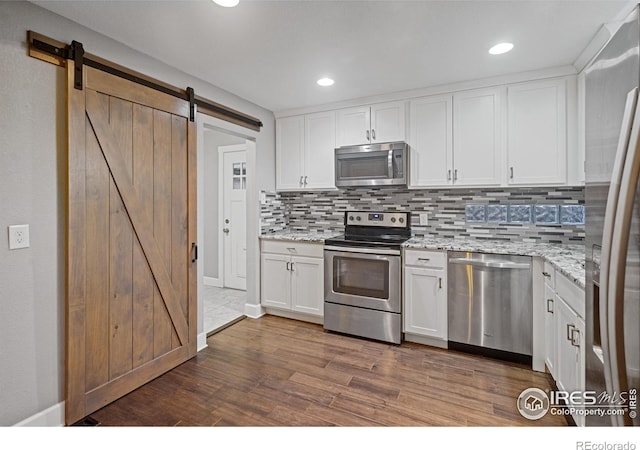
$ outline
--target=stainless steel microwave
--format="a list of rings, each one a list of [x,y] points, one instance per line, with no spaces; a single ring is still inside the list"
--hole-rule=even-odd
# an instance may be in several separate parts
[[[407,187],[408,181],[408,169],[409,149],[407,144],[403,142],[393,142],[389,143],[369,144],[364,145],[335,148],[335,185],[340,188],[359,187],[374,187],[397,186]]]

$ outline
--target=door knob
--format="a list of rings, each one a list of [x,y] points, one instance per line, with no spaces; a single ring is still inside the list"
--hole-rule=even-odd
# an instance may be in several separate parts
[[[223,231],[225,234],[228,234],[230,230],[228,228],[224,228]]]

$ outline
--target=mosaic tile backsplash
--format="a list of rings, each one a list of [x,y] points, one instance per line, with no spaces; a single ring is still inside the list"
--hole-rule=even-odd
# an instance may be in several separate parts
[[[344,211],[352,210],[410,211],[412,215],[411,227],[414,235],[453,238],[469,238],[511,241],[575,244],[583,243],[585,234],[584,219],[584,187],[551,188],[536,187],[531,188],[443,189],[421,190],[395,189],[349,189],[334,191],[264,193],[261,208],[261,232],[265,233],[287,229],[305,231],[343,231]],[[420,225],[420,213],[428,214],[428,225]],[[477,206],[469,221],[468,206]]]

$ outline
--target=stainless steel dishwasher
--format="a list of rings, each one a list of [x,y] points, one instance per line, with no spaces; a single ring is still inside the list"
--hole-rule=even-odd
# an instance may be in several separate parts
[[[449,347],[469,351],[484,349],[490,349],[489,355],[528,362],[532,354],[532,257],[462,252],[449,252],[448,267],[448,333]]]

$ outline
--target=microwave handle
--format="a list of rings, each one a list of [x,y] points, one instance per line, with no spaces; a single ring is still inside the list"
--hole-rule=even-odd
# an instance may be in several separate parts
[[[388,165],[388,178],[393,180],[394,176],[394,151],[388,151],[387,159]]]

